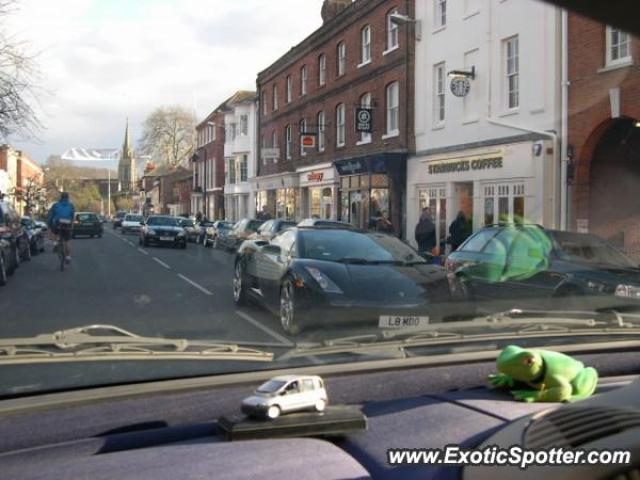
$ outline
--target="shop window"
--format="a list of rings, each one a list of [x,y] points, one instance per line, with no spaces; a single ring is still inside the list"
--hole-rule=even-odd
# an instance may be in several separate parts
[[[341,188],[344,189],[349,189],[350,187],[350,177],[341,177]]]
[[[484,225],[490,225],[498,222],[503,223],[520,223],[524,221],[525,213],[525,185],[522,183],[490,185],[484,186],[484,200],[483,204],[484,210],[483,215]]]
[[[431,187],[419,190],[418,193],[419,211],[421,214],[423,209],[428,207],[431,212],[431,216],[432,220],[436,226],[436,241],[439,246],[447,237],[447,207],[446,188],[436,185]]]
[[[322,198],[323,214],[322,218],[326,220],[332,219],[333,211],[332,213],[333,205],[333,197],[331,188],[324,188],[322,191]]]
[[[310,217],[315,218],[321,218],[322,192],[320,188],[309,188],[310,198],[310,206],[309,213]]]
[[[371,175],[371,186],[374,187],[387,187],[388,185],[388,176],[385,174],[375,174]]]

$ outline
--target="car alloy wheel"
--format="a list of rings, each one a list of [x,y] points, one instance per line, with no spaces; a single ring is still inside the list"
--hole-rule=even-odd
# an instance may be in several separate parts
[[[316,411],[320,412],[324,411],[326,407],[326,403],[325,400],[321,399],[318,399],[315,404],[315,407]]]
[[[270,419],[275,419],[279,417],[281,413],[280,407],[276,405],[275,405],[268,407],[267,413],[267,417]]]
[[[295,297],[294,286],[290,280],[286,280],[281,287],[280,302],[280,318],[282,327],[285,332],[292,335],[296,335],[300,329],[296,322],[295,311]]]
[[[241,262],[237,262],[234,270],[234,274],[232,282],[233,288],[233,294],[234,300],[237,305],[244,305],[246,302],[246,295],[244,287],[242,267]]]
[[[0,286],[5,286],[7,283],[7,272],[5,263],[4,259],[4,255],[0,255]]]

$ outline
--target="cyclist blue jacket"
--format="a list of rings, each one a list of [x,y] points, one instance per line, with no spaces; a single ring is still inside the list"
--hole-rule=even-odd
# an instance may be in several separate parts
[[[72,220],[75,213],[75,209],[73,204],[67,200],[60,200],[54,204],[51,208],[49,212],[48,219],[47,223],[50,228],[56,228],[60,219],[65,219]]]

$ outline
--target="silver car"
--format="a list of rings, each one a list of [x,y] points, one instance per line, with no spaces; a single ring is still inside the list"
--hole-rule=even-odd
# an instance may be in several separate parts
[[[329,402],[323,381],[319,376],[284,375],[272,378],[257,389],[253,395],[243,400],[241,406],[242,413],[253,416],[265,416],[270,419],[275,419],[283,413],[306,410],[314,410],[321,413]]]
[[[143,220],[143,216],[134,214],[127,214],[124,218],[121,224],[121,234],[128,234],[132,233],[135,234],[139,234],[141,227],[141,223]]]

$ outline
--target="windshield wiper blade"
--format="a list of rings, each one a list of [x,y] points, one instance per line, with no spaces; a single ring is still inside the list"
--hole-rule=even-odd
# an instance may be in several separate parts
[[[33,337],[0,339],[0,364],[16,364],[56,362],[88,361],[159,360],[207,360],[258,361],[268,362],[273,361],[273,353],[231,343],[222,343],[181,339],[147,337],[139,336],[114,325],[89,325],[71,329],[67,329],[45,334],[40,334]],[[93,332],[107,332],[98,336]]]
[[[326,355],[345,353],[376,353],[383,349],[397,349],[402,351],[406,348],[415,347],[516,339],[550,336],[558,337],[565,336],[612,334],[610,335],[631,334],[640,335],[640,323],[621,322],[617,319],[609,320],[598,320],[590,318],[535,317],[528,314],[522,318],[513,318],[528,311],[516,309],[465,321],[432,324],[416,330],[384,330],[377,333],[331,339],[319,343],[297,348],[281,356],[278,360],[298,357]],[[545,311],[530,311],[541,316]]]
[[[371,260],[363,258],[351,257],[345,257],[334,261],[339,263],[361,265],[369,265],[384,264],[405,265],[405,262],[401,260]]]

